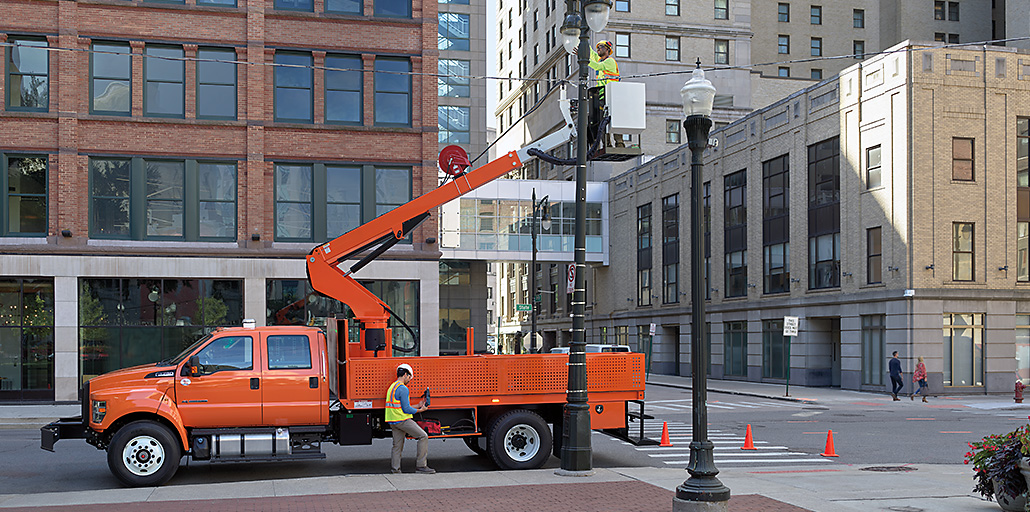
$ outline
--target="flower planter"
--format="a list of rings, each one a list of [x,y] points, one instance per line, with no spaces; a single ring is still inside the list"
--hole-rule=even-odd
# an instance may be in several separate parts
[[[994,485],[995,498],[1001,509],[1007,512],[1024,512],[1026,505],[1026,495],[1015,497],[1006,494],[1000,489],[1000,485],[995,482]],[[1030,467],[1022,463],[1021,471],[1025,478],[1030,471]]]

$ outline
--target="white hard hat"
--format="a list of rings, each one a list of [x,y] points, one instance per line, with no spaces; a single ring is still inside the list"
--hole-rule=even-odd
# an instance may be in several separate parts
[[[400,364],[397,368],[398,370],[403,369],[405,369],[409,374],[413,375],[413,371],[412,367],[408,364],[406,363],[402,363],[404,364]]]

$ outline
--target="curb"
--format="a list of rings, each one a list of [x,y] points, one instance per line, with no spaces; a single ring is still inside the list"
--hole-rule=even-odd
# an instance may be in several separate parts
[[[815,400],[804,400],[792,397],[777,396],[758,393],[733,390],[729,390],[710,388],[707,391],[712,392],[743,396],[749,396],[797,403],[818,405],[820,403]],[[692,386],[669,383],[646,381],[646,385],[660,386],[680,389],[691,390]]]

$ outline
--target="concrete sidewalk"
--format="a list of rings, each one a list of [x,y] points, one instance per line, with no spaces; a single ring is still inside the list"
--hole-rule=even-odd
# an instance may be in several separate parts
[[[634,468],[597,469],[591,477],[557,477],[552,470],[439,473],[435,475],[400,474],[357,475],[191,485],[169,485],[157,488],[120,488],[79,492],[0,495],[0,510],[25,510],[52,509],[111,512],[139,510],[144,502],[148,510],[266,510],[270,509],[309,510],[403,510],[424,509],[458,511],[463,510],[616,511],[671,510],[675,488],[689,476],[683,469],[638,467]],[[969,494],[972,487],[971,470],[963,465],[910,465],[905,472],[882,472],[862,470],[870,466],[837,465],[784,470],[735,468],[723,471],[718,477],[731,489],[730,511],[797,512],[845,512],[879,510],[932,510],[941,512],[996,511],[999,507]]]

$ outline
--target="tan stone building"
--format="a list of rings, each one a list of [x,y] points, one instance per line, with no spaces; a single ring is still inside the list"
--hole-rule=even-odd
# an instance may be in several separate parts
[[[935,48],[932,43],[902,43],[883,54],[845,68],[841,74],[790,96],[713,133],[720,145],[706,152],[703,201],[710,210],[707,238],[711,375],[718,378],[784,383],[788,372],[792,384],[883,390],[890,353],[897,350],[902,358],[908,393],[917,355],[925,358],[933,393],[1009,392],[1017,379],[1030,377],[1030,267],[1027,244],[1030,227],[1030,51],[1001,47]],[[652,372],[689,374],[689,151],[683,147],[611,179],[611,265],[599,268],[589,301],[597,303],[587,321],[590,342],[624,342],[651,353]],[[784,316],[800,316],[800,334],[789,343],[782,333]]]

